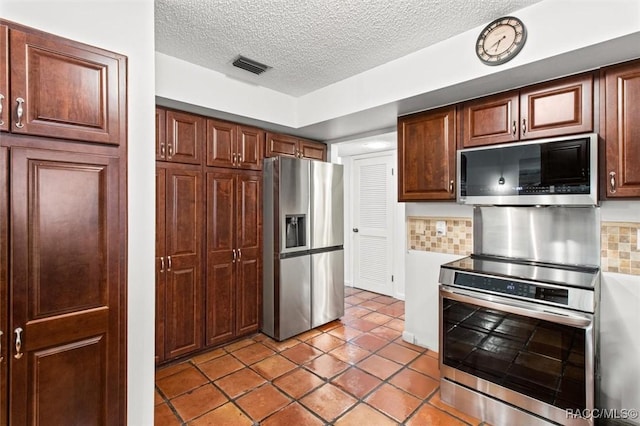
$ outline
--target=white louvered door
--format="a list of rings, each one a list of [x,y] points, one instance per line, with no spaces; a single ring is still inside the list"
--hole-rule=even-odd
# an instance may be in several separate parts
[[[392,269],[392,238],[394,191],[394,183],[392,169],[395,163],[392,154],[354,160],[353,175],[353,227],[352,231],[353,241],[353,272],[354,286],[366,290],[387,295],[393,295]]]

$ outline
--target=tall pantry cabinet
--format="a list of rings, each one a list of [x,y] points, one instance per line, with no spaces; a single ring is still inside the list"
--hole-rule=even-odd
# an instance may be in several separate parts
[[[124,424],[126,415],[126,118],[126,57],[9,22],[0,20],[0,123],[0,424]]]
[[[202,246],[204,227],[203,175],[201,161],[206,131],[204,118],[196,115],[160,108],[156,108],[156,158],[163,160],[156,163],[156,362],[160,363],[192,352],[202,347]]]

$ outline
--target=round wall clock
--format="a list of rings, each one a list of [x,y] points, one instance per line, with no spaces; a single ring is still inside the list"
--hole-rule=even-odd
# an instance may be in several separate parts
[[[482,62],[488,65],[500,65],[510,60],[517,55],[525,44],[527,34],[525,26],[519,18],[508,16],[496,19],[485,27],[478,37],[476,45],[476,54]]]

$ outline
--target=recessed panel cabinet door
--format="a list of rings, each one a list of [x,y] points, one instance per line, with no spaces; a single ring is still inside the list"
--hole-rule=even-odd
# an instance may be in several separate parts
[[[166,213],[166,248],[165,325],[165,356],[170,359],[195,350],[202,346],[202,323],[201,319],[202,309],[201,252],[203,226],[202,173],[199,169],[187,170],[183,168],[167,168]]]
[[[0,131],[5,131],[9,130],[10,117],[9,100],[9,77],[8,56],[9,52],[8,43],[9,40],[8,35],[8,28],[4,25],[0,25]]]
[[[8,259],[7,198],[8,194],[7,179],[7,149],[0,146],[0,344],[2,345],[0,349],[0,426],[5,426],[7,423],[7,370],[10,354],[8,350],[8,344],[11,340],[11,335],[7,327],[7,309],[8,283],[7,279]]]
[[[123,229],[119,229],[119,160],[113,157],[13,148],[11,154],[11,276],[10,353],[10,423],[18,425],[35,424],[113,424],[119,417],[120,392],[124,392],[125,385],[119,381],[121,367],[125,361],[120,358],[119,341],[126,337],[120,334],[120,261],[119,250]]]
[[[237,264],[236,333],[239,335],[257,331],[259,327],[262,288],[261,247],[262,223],[261,195],[262,187],[262,178],[258,173],[243,172],[238,174],[237,181],[237,239],[238,257]]]
[[[206,139],[206,127],[204,118],[196,115],[177,111],[167,110],[166,113],[166,161],[191,164],[202,164],[203,147]]]
[[[239,126],[238,128],[236,148],[237,156],[237,165],[239,168],[253,170],[262,170],[262,163],[264,155],[264,133],[261,129],[244,126]]]
[[[236,220],[243,220],[235,212],[235,172],[231,171],[207,172],[207,251],[206,302],[206,345],[215,345],[231,339],[234,335],[235,281],[235,272],[237,257],[235,249],[235,238],[234,225]]]
[[[155,362],[157,364],[165,360],[165,294],[167,270],[166,241],[166,230],[165,226],[166,222],[165,210],[166,200],[166,168],[156,167],[156,233],[155,256],[156,307],[156,331]]]
[[[33,34],[11,29],[9,33],[10,39],[11,81],[11,96],[9,102],[11,113],[11,132],[110,144],[118,144],[126,139],[126,59],[122,56],[67,40],[63,43],[58,37]]]
[[[456,106],[451,106],[410,116],[398,118],[398,168],[399,172],[398,183],[398,193],[399,201],[415,201],[446,200],[455,199],[455,165],[456,143]]]
[[[603,71],[604,81],[604,109],[601,115],[606,148],[606,168],[603,174],[606,198],[629,197],[640,197],[640,60],[607,68]]]

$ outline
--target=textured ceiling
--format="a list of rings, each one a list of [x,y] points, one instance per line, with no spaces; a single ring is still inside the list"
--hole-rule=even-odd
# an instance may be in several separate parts
[[[295,96],[300,96],[426,47],[535,3],[541,0],[155,0],[156,51],[214,70],[235,78]],[[232,62],[239,54],[273,67],[259,76],[231,66]]]

